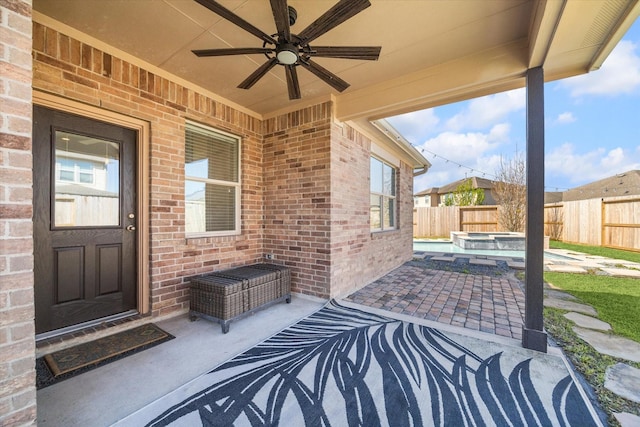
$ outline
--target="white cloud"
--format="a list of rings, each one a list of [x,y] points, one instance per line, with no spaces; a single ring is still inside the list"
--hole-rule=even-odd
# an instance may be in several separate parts
[[[574,122],[577,120],[573,113],[569,112],[564,112],[560,114],[557,117],[554,122],[558,124],[565,124]]]
[[[446,163],[442,158],[436,158],[432,160],[433,165],[426,174],[420,176],[414,179],[414,192],[418,192],[433,187],[440,187],[464,178],[475,176],[482,177],[488,179],[494,179],[494,176],[500,165],[500,155],[491,155],[480,157],[462,167],[458,167],[450,162]]]
[[[476,132],[458,133],[446,131],[426,141],[420,146],[426,150],[424,154],[433,165],[426,175],[416,178],[414,190],[419,191],[432,187],[439,187],[463,178],[474,176],[484,177],[491,179],[500,165],[500,156],[495,154],[496,150],[500,149],[504,144],[509,142],[510,125],[505,123],[495,124],[487,133]]]
[[[435,110],[433,108],[391,117],[385,119],[409,141],[415,144],[422,142],[426,134],[432,133],[440,121],[440,119],[435,115]]]
[[[423,142],[422,147],[430,152],[435,153],[457,163],[473,162],[486,153],[496,149],[501,144],[507,141],[510,127],[505,123],[495,125],[488,133],[475,132],[463,133],[457,133],[448,131],[441,133],[435,137]]]
[[[608,151],[602,147],[583,153],[578,153],[575,146],[569,143],[565,143],[549,152],[545,157],[545,170],[547,175],[570,182],[573,186],[577,186],[631,170],[640,169],[640,150],[626,151],[619,146]]]
[[[525,108],[525,89],[518,89],[479,98],[470,101],[465,109],[448,120],[446,124],[448,129],[454,131],[476,129],[486,129],[503,120],[508,114]]]
[[[591,73],[563,80],[560,85],[569,89],[572,97],[579,97],[585,95],[606,95],[611,96],[632,93],[640,87],[640,54],[636,51],[637,45],[632,42],[627,40],[623,40],[615,47],[600,69]]]

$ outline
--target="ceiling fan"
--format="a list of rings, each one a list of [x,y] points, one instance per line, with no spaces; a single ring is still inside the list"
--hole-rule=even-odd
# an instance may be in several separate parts
[[[276,65],[281,65],[285,68],[289,99],[300,99],[301,95],[297,72],[297,66],[303,67],[340,92],[348,88],[349,84],[312,60],[312,57],[322,57],[367,60],[377,60],[382,47],[340,46],[310,46],[312,41],[359,13],[371,5],[370,0],[341,0],[298,34],[292,34],[290,27],[296,21],[297,11],[287,4],[287,0],[270,0],[272,10],[278,34],[269,35],[257,28],[214,0],[194,0],[203,6],[259,38],[264,42],[262,47],[191,50],[197,57],[236,55],[265,54],[268,60],[238,85],[238,88],[249,89]]]

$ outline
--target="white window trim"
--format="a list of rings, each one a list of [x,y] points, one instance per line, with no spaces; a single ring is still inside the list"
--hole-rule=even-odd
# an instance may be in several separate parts
[[[399,216],[398,215],[398,211],[397,196],[398,188],[399,168],[393,164],[376,155],[372,152],[369,157],[373,158],[390,167],[395,171],[394,182],[395,186],[394,190],[396,194],[392,196],[377,192],[372,191],[369,188],[369,196],[373,195],[385,197],[394,200],[394,224],[392,227],[384,228],[384,219],[385,218],[381,217],[381,228],[370,228],[370,233],[381,233],[391,231],[398,230],[399,228],[397,224]],[[383,210],[381,206],[381,215]],[[370,180],[371,178],[371,170],[370,172]]]
[[[230,236],[241,235],[242,226],[241,221],[242,202],[241,198],[242,178],[242,139],[240,136],[209,126],[197,122],[185,120],[185,135],[187,126],[191,126],[196,127],[208,132],[217,133],[237,140],[238,146],[238,182],[223,181],[196,177],[188,177],[185,169],[185,181],[199,182],[231,186],[235,188],[235,198],[236,202],[235,217],[235,230],[196,232],[189,233],[185,232],[185,238],[188,239],[225,236]],[[186,203],[186,193],[184,198]],[[185,221],[186,219],[186,210],[185,212]]]

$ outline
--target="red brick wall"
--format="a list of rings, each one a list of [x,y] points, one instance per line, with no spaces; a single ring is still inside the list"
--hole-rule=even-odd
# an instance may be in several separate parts
[[[411,257],[412,212],[411,171],[405,164],[400,171],[398,202],[400,231],[371,234],[369,230],[369,162],[371,142],[347,125],[335,123],[332,117],[333,104],[329,102],[261,121],[143,69],[36,23],[34,27],[34,88],[39,89],[149,121],[151,125],[150,158],[150,269],[152,309],[155,315],[186,309],[188,305],[188,280],[190,276],[261,260],[265,253],[273,254],[276,262],[292,267],[293,291],[326,298],[343,295],[373,280]],[[184,119],[190,119],[242,136],[242,234],[238,236],[184,239]]]
[[[265,187],[264,200],[265,211],[264,232],[265,253],[273,253],[276,262],[292,267],[292,291],[328,298],[330,294],[331,209],[330,191],[331,103],[325,103],[267,120],[264,124],[264,183]]]
[[[36,415],[34,303],[33,286],[32,191],[31,129],[32,125],[31,90],[32,67],[31,58],[31,1],[0,1],[0,233],[0,371],[0,425],[22,426],[35,424]]]
[[[332,131],[331,160],[331,224],[332,248],[331,297],[345,296],[357,289],[371,282],[412,258],[413,205],[412,186],[413,179],[411,167],[402,162],[398,172],[397,187],[398,229],[384,232],[370,233],[370,173],[371,141],[354,129],[345,124],[340,125],[334,124]]]
[[[188,280],[190,276],[256,261],[262,258],[262,125],[261,121],[204,96],[174,82],[73,39],[35,22],[33,28],[34,88],[148,121],[151,129],[149,172],[150,204],[150,278],[152,311],[154,315],[161,315],[188,308]],[[242,137],[242,235],[236,236],[185,239],[184,174],[184,141],[185,119],[193,120]]]
[[[412,257],[413,202],[412,191],[412,169],[403,162],[399,170],[398,189],[399,230],[371,234],[370,227],[369,173],[371,150],[371,141],[346,124],[337,123],[332,119],[331,102],[274,118],[265,122],[264,168],[265,200],[265,253],[272,253],[277,261],[292,267],[294,291],[326,298],[343,296],[371,282]]]

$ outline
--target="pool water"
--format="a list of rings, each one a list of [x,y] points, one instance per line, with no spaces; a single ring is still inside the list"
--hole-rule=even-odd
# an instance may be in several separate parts
[[[455,253],[479,255],[496,256],[525,258],[525,251],[511,250],[495,250],[465,249],[461,248],[448,241],[425,241],[413,240],[413,250],[416,251],[432,252]],[[544,257],[548,259],[569,259],[566,257],[544,251]]]

